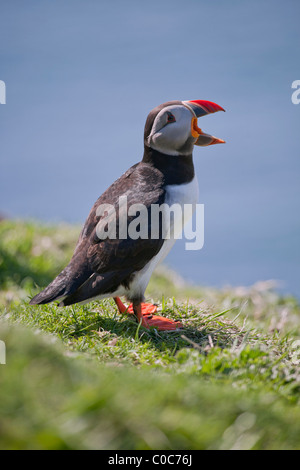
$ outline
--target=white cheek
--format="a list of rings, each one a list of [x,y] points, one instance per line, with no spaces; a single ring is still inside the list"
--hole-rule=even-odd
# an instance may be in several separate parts
[[[178,126],[170,124],[169,123],[168,128],[165,127],[162,132],[158,132],[151,136],[150,137],[150,146],[155,149],[159,151],[167,153],[172,155],[179,155],[178,151],[184,144],[187,140],[189,136],[189,130],[179,125]]]
[[[191,137],[191,120],[192,116],[190,111],[186,107],[176,105],[166,108],[175,115],[176,122],[165,125],[166,119],[166,109],[161,110],[154,122],[152,131],[148,139],[148,145],[154,149],[166,154],[173,155],[190,154],[192,151],[192,146],[185,146],[185,145]]]

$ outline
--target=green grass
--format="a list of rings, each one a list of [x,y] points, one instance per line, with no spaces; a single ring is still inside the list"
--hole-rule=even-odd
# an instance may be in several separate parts
[[[6,343],[7,365],[0,365],[0,449],[289,449],[300,449],[300,422],[299,393],[300,389],[299,306],[296,299],[280,297],[269,283],[258,283],[250,288],[212,289],[186,285],[178,276],[165,268],[159,269],[152,278],[147,293],[148,298],[155,301],[164,315],[180,320],[184,326],[183,331],[170,333],[145,330],[128,317],[119,315],[114,304],[110,299],[85,305],[60,308],[53,304],[42,306],[28,306],[28,299],[55,276],[71,256],[80,229],[66,226],[49,227],[30,222],[9,221],[0,223],[0,320],[0,339]]]

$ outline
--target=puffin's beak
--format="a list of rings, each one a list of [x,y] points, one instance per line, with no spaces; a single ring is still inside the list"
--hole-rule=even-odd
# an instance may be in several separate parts
[[[197,139],[194,145],[201,146],[206,146],[221,143],[225,143],[224,139],[220,139],[208,134],[204,133],[198,126],[197,122],[197,118],[219,111],[225,111],[222,107],[212,102],[204,100],[193,100],[189,101],[183,101],[183,104],[190,109],[194,116],[191,123],[191,132],[193,137]]]

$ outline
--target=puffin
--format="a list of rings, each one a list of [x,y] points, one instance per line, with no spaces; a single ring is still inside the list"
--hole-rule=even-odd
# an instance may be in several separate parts
[[[198,198],[198,185],[193,162],[193,146],[208,146],[226,142],[204,132],[198,126],[198,118],[213,113],[225,110],[216,103],[205,100],[176,100],[163,103],[151,110],[146,120],[144,131],[144,152],[142,160],[132,166],[109,187],[97,200],[93,206],[80,233],[73,255],[69,263],[47,287],[30,300],[30,305],[43,304],[58,301],[60,307],[85,303],[109,297],[113,298],[120,314],[131,315],[142,326],[148,329],[156,328],[161,331],[174,331],[183,327],[181,322],[157,315],[157,306],[146,302],[144,295],[151,276],[155,268],[167,255],[177,239],[176,235],[186,221],[175,217],[163,217],[163,209],[153,217],[152,207],[167,208],[176,204],[182,207],[189,203],[195,209]],[[120,297],[125,297],[129,305],[125,306]],[[129,230],[130,224],[134,224],[135,230]]]

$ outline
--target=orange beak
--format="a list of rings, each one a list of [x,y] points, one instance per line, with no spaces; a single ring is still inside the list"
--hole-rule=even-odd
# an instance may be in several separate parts
[[[198,126],[197,119],[195,116],[193,119],[192,117],[191,128],[191,132],[193,137],[197,139],[195,143],[195,145],[200,146],[207,146],[221,143],[225,143],[225,140],[221,139],[205,133]]]
[[[195,117],[192,118],[191,127],[191,132],[192,136],[196,139],[195,145],[202,146],[215,145],[213,144],[225,143],[224,140],[205,133],[198,127],[197,118],[213,113],[220,111],[225,111],[222,107],[213,102],[208,101],[204,100],[192,100],[188,101],[183,101],[183,104],[188,107]]]

